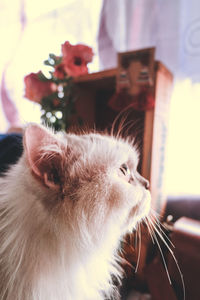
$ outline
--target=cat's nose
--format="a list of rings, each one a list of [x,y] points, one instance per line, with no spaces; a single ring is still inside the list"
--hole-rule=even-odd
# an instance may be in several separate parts
[[[145,189],[149,189],[150,185],[148,180],[141,176],[140,179],[141,184],[142,184]]]
[[[149,181],[138,173],[137,172],[137,177],[136,177],[140,183],[145,189],[149,189],[150,186]]]
[[[143,184],[145,188],[145,189],[149,189],[150,185],[148,180],[146,179],[144,179],[144,183]]]

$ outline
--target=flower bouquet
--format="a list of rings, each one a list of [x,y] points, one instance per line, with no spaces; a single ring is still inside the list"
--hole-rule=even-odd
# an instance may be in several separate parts
[[[76,114],[75,104],[76,96],[75,85],[72,78],[88,73],[87,64],[92,61],[93,55],[92,48],[82,44],[72,45],[67,41],[62,46],[62,56],[57,56],[53,54],[49,54],[49,58],[43,63],[50,68],[48,76],[44,75],[44,73],[40,71],[36,73],[31,73],[24,78],[25,88],[25,97],[31,101],[39,103],[41,106],[42,113],[41,118],[43,124],[53,127],[56,131],[61,130],[65,130],[71,125],[72,115]],[[78,118],[80,123],[82,121]]]

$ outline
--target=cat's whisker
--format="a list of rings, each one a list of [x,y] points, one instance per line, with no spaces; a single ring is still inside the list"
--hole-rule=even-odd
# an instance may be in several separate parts
[[[115,119],[112,125],[111,130],[111,136],[118,138],[121,136],[122,131],[124,127],[124,124],[128,116],[128,112],[126,110],[121,112],[120,112]],[[119,122],[118,126],[117,123],[117,122]],[[117,134],[114,132],[117,131]],[[121,118],[121,120],[119,119]],[[120,123],[119,121],[120,120]]]
[[[122,132],[123,127],[125,123],[128,118],[128,117],[132,111],[132,108],[129,106],[127,107],[118,113],[118,114],[115,118],[112,124],[111,131],[111,136],[116,136],[115,131],[117,131],[117,133]],[[118,137],[120,136],[118,135],[117,135]],[[132,121],[134,124],[133,120]],[[121,117],[121,121],[120,119]]]
[[[156,236],[156,234],[154,234],[154,238],[157,244],[159,251],[161,255],[165,270],[166,270],[166,272],[170,285],[172,284],[168,269],[167,265],[162,249]],[[150,229],[151,227],[151,225],[153,225],[149,223]]]
[[[147,217],[144,219],[145,225],[146,225],[151,238],[153,244],[155,244],[155,241],[153,235],[153,231],[149,226],[148,222],[148,218]]]
[[[137,118],[134,121],[132,117],[131,120],[127,121],[128,118],[131,113],[132,113],[133,109],[129,106],[130,107],[127,107],[118,114],[113,123],[111,128],[110,135],[118,139],[122,137],[125,138],[128,136],[128,130],[129,132],[130,128],[134,128],[134,136],[140,135],[138,134],[140,133],[136,132],[137,124],[142,122],[141,121],[141,120]],[[142,127],[141,129],[141,133],[143,131]],[[123,130],[126,129],[125,131]],[[129,125],[130,123],[130,127]],[[128,129],[127,127],[128,125]]]
[[[149,220],[149,221],[153,227],[155,231],[158,235],[167,248],[170,252],[172,255],[173,253],[173,251],[172,250],[166,241],[163,236],[152,221],[153,220]]]
[[[154,218],[151,218],[152,224],[153,224],[155,229],[155,226],[157,230],[160,230],[161,236],[166,238],[166,239],[173,248],[175,248],[175,247],[171,240],[170,239],[161,227],[162,224],[157,217],[154,216]],[[168,230],[167,228],[166,230]]]
[[[172,250],[167,243],[162,235],[156,227],[152,221],[152,220],[149,219],[150,224],[152,225],[155,231],[161,239],[169,251],[172,256],[173,259],[176,265],[178,271],[180,275],[183,289],[183,299],[185,300],[185,285],[183,275],[177,260]],[[155,233],[155,235],[154,236],[158,246],[159,250],[161,254],[162,258],[165,268],[170,284],[172,284],[171,282],[171,278],[170,278],[166,262],[161,248]]]
[[[174,249],[175,247],[175,246],[167,235],[162,229],[160,225],[161,224],[156,222],[155,225],[156,227],[157,225],[161,233],[161,235],[163,235]]]
[[[165,232],[165,231],[168,232],[169,232],[169,228],[168,228],[165,226],[158,220],[159,221],[154,221],[157,223],[155,223],[156,225],[159,229],[161,233],[168,241],[173,248],[175,248],[175,245],[174,245],[169,237]],[[163,230],[162,228],[163,226]]]
[[[135,249],[137,249],[137,245],[138,235],[138,231],[136,229],[135,233],[134,246]]]
[[[159,218],[161,217],[162,218],[162,216],[161,216],[152,208],[151,209],[151,213],[152,217],[154,217],[160,225],[162,227],[166,230],[168,231],[168,228],[161,222],[160,222]]]
[[[129,132],[131,128],[135,128],[135,124],[133,124],[137,122],[138,121],[133,122],[133,120],[131,120],[127,122],[124,127],[126,127],[125,131],[123,132],[123,136],[124,138],[128,137],[129,138],[128,142],[129,141],[130,144],[130,138]],[[138,127],[137,132],[135,132],[134,136],[139,136],[141,132],[142,133],[143,132],[143,128],[141,128],[143,127],[139,128]],[[135,137],[134,140],[135,142]],[[134,144],[133,141],[132,143]]]
[[[126,120],[124,119],[126,118],[122,119],[121,123],[119,124],[119,128],[117,132],[117,136],[115,137],[120,138],[121,136],[125,137],[126,136],[127,128],[123,133],[123,131],[128,125],[132,124],[132,120],[129,120],[129,121],[125,123]]]
[[[135,274],[138,270],[140,260],[141,250],[141,228],[140,223],[138,223],[139,231],[138,236],[139,240],[139,244],[138,253],[137,261],[135,269]]]

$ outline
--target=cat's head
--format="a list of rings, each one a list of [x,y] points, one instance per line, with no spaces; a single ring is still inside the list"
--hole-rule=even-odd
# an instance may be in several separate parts
[[[41,191],[41,196],[42,206],[52,218],[59,218],[67,226],[71,226],[73,230],[87,232],[95,238],[100,237],[110,230],[123,233],[133,229],[137,222],[148,214],[150,206],[150,202],[149,183],[137,171],[139,157],[136,149],[125,140],[95,133],[81,135],[69,134],[54,134],[42,126],[32,124],[27,127],[24,135],[25,155],[26,161],[31,171],[32,176]]]

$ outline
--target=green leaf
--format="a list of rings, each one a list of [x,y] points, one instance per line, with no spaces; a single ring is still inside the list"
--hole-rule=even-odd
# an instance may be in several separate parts
[[[62,57],[57,57],[53,60],[55,61],[55,66],[61,64],[62,60]]]
[[[53,66],[58,65],[62,62],[62,56],[56,56],[55,54],[51,53],[49,55],[49,59],[53,60],[54,63],[50,65],[55,65]]]
[[[72,118],[72,116],[77,114],[75,106],[75,102],[77,98],[76,93],[76,87],[73,81],[73,77],[67,77],[62,80],[53,77],[53,73],[51,71],[52,78],[48,80],[58,85],[62,85],[63,87],[63,97],[61,98],[58,97],[58,93],[57,91],[48,96],[43,98],[41,101],[41,105],[42,111],[41,120],[43,124],[46,124],[53,128],[57,131],[61,130],[65,130],[70,126]],[[63,118],[59,119],[56,117],[56,112],[58,112],[58,111],[62,112],[62,117]],[[83,123],[81,119],[78,115],[77,118],[77,123],[81,126]],[[51,116],[55,116],[55,122],[51,122]],[[51,111],[51,115],[50,117],[46,114]],[[52,54],[51,56],[53,60],[54,55]]]
[[[56,57],[56,55],[52,53],[51,53],[49,54],[49,58],[53,59],[54,61]]]
[[[49,79],[41,72],[39,72],[38,75],[39,80],[44,81],[49,81]]]
[[[44,64],[48,66],[52,66],[52,64],[48,61],[50,60],[46,60],[45,59]]]

